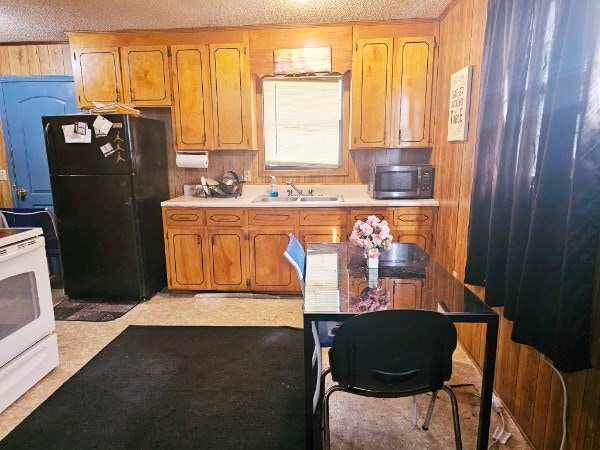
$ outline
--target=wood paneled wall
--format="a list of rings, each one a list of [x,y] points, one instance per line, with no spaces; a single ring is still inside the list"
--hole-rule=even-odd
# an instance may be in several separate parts
[[[24,76],[47,75],[72,75],[69,44],[64,43],[58,44],[20,45],[10,45],[0,46],[0,76]],[[11,192],[10,181],[0,181],[0,206],[12,206]],[[2,131],[2,126],[0,122],[0,169],[8,169],[8,162]]]
[[[436,259],[463,280],[467,246],[467,237],[474,164],[481,62],[486,20],[486,0],[457,0],[440,23],[440,40],[438,74],[435,143],[432,160],[436,168],[436,196],[440,202],[436,235]],[[563,392],[560,379],[540,353],[529,347],[514,343],[510,338],[512,322],[501,318],[495,384],[495,390],[536,449],[559,449],[562,437]],[[565,449],[585,449],[600,448],[600,373],[597,369],[564,375],[568,394],[567,443]],[[469,136],[465,142],[447,142],[447,118],[450,75],[468,64],[474,65],[474,71]],[[460,339],[477,363],[481,366],[483,349],[483,326],[464,325],[459,328]],[[483,299],[485,290],[473,287],[474,291]]]

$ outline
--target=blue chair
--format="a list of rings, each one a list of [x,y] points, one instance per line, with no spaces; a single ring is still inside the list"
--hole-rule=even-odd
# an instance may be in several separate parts
[[[297,272],[303,295],[305,290],[305,253],[301,244],[294,235],[290,232],[288,245],[283,255],[287,259]],[[316,323],[312,322],[313,347],[312,364],[313,369],[316,369],[317,379],[315,390],[313,394],[313,414],[318,406],[323,393],[322,384],[323,377],[322,374],[322,359],[321,346]]]
[[[288,246],[284,252],[284,256],[290,263],[294,267],[297,272],[302,292],[304,295],[305,285],[304,281],[305,277],[305,253],[303,248],[301,244],[291,232],[288,236],[289,240]]]
[[[60,253],[55,221],[54,217],[48,208],[6,208],[2,207],[0,210],[0,224],[5,223],[9,228],[22,227],[37,227],[42,228],[45,241],[46,254],[51,266],[54,266],[54,271],[60,272]]]

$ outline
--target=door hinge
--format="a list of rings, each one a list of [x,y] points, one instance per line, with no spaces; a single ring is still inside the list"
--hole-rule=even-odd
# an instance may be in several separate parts
[[[356,43],[355,46],[355,50],[357,53],[358,49],[358,43]]]

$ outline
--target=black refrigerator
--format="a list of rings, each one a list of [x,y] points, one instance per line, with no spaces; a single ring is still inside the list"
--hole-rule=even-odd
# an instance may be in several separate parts
[[[121,114],[105,114],[98,119],[98,115],[43,116],[43,123],[59,245],[65,294],[72,299],[101,299],[106,301],[128,299],[146,299],[166,286],[166,273],[161,210],[160,203],[168,198],[168,168],[166,150],[165,124],[161,121]],[[104,128],[98,126],[103,122]]]

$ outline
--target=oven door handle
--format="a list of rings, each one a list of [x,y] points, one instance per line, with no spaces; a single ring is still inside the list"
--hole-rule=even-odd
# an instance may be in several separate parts
[[[38,236],[40,237],[30,239],[16,244],[10,245],[6,248],[0,249],[0,262],[8,261],[15,258],[22,256],[28,253],[37,248],[45,248],[45,242],[42,236]],[[17,247],[17,250],[9,251],[15,247]]]

